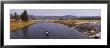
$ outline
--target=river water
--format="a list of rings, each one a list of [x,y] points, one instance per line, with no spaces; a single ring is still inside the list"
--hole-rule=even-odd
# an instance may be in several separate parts
[[[90,37],[85,36],[81,33],[79,32],[75,29],[70,29],[70,27],[60,24],[56,23],[52,23],[44,21],[37,23],[29,26],[29,27],[18,30],[15,32],[10,32],[10,38],[13,39],[87,39]],[[49,34],[48,32],[48,37],[45,33],[45,30],[48,30]]]

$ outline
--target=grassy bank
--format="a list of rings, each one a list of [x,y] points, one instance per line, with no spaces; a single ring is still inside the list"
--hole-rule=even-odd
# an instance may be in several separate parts
[[[86,22],[84,23],[89,22],[95,22],[100,24],[101,22],[101,20],[51,20],[53,21],[48,21],[51,22],[58,23],[68,25],[70,25],[78,23],[83,23]]]
[[[13,20],[10,20],[10,30],[11,32],[15,32],[16,30],[24,28],[29,26],[30,25],[34,24],[35,22],[36,24],[36,21],[32,21],[32,20],[28,22],[24,22],[20,21],[17,22]]]
[[[92,25],[91,24],[86,24],[86,23],[98,23],[98,24],[101,24],[101,20],[54,20],[50,22],[59,23],[61,24],[67,25],[68,27],[74,27],[77,26],[76,29],[78,29],[79,32],[83,33],[84,35],[86,35],[86,36],[93,36],[93,35],[96,35],[97,33],[101,32],[101,30],[99,28]],[[99,38],[100,36],[97,36]],[[93,38],[95,38],[94,36]],[[78,26],[77,26],[78,25]]]

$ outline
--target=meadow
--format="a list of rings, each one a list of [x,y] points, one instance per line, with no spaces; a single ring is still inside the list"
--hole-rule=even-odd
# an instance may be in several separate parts
[[[27,22],[17,21],[16,21],[13,19],[11,19],[10,22],[10,30],[11,32],[15,32],[15,31],[29,26],[30,25],[31,25],[37,22],[38,21],[31,20]]]
[[[93,22],[100,24],[101,24],[101,20],[49,20],[49,22],[59,23],[62,24],[70,26],[70,27],[75,26],[78,24],[89,23],[95,23]]]

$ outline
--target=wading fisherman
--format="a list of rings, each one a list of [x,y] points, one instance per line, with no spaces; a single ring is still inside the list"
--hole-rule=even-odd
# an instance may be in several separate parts
[[[46,35],[47,37],[49,33],[47,29],[45,31]]]

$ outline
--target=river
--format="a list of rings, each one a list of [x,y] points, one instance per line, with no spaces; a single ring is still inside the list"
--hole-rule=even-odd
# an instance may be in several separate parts
[[[44,21],[37,23],[29,26],[29,27],[18,30],[15,32],[10,32],[10,38],[13,39],[87,39],[90,37],[85,36],[81,33],[79,32],[75,29],[70,29],[70,27],[66,26],[61,24],[48,22]],[[48,30],[49,33],[48,36],[45,34],[45,30]]]

